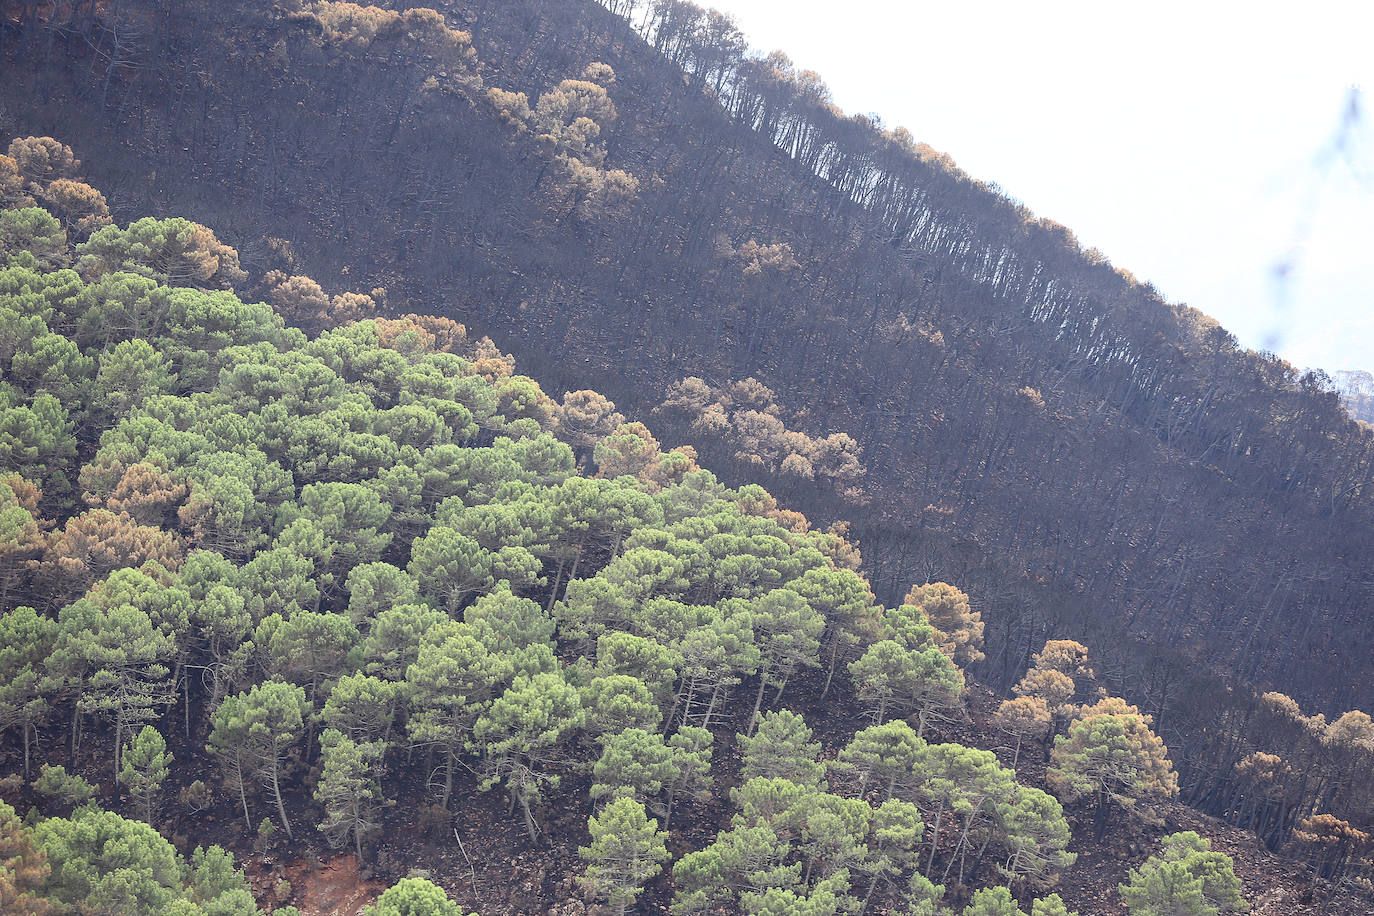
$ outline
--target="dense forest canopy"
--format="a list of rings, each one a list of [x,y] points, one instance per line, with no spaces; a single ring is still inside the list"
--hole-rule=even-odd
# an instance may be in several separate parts
[[[1370,502],[1374,433],[1347,414],[1329,379],[1240,348],[1214,321],[1157,293],[900,130],[837,111],[818,75],[749,51],[728,19],[686,2],[455,3],[436,10],[326,2],[278,4],[35,3],[0,2],[0,129],[26,127],[0,158],[0,547],[0,719],[17,816],[1,816],[12,862],[0,892],[63,912],[111,876],[70,838],[139,833],[138,820],[193,833],[201,811],[234,823],[241,856],[324,843],[396,879],[408,834],[433,847],[480,810],[484,836],[454,835],[472,880],[403,880],[375,903],[381,913],[483,900],[465,839],[487,856],[548,845],[568,855],[530,879],[529,901],[584,894],[622,912],[644,899],[684,912],[825,913],[886,906],[924,912],[1060,914],[1077,899],[1155,913],[1164,887],[1210,912],[1243,906],[1228,859],[1186,828],[1173,797],[1225,818],[1312,867],[1323,897],[1368,884],[1374,822],[1371,649]],[[147,869],[129,912],[255,911],[224,852],[151,833],[138,840]],[[1074,872],[1075,853],[1138,834],[1150,842]],[[1358,411],[1359,376],[1339,379]]]
[[[202,817],[227,817],[250,856],[319,841],[382,867],[416,811],[425,830],[460,824],[478,796],[500,789],[528,844],[557,843],[570,831],[550,807],[588,810],[577,886],[622,914],[644,894],[663,895],[674,913],[862,912],[871,904],[935,913],[1069,913],[1055,886],[1076,863],[1070,814],[1100,843],[1109,831],[1158,830],[1180,783],[1151,716],[1102,689],[1086,646],[1052,639],[989,721],[1016,743],[998,753],[946,738],[970,719],[966,666],[983,658],[985,622],[961,589],[943,582],[917,584],[892,608],[878,603],[842,530],[820,532],[757,485],[728,489],[685,448],[664,451],[647,428],[589,389],[551,399],[506,356],[446,317],[331,317],[373,310],[384,292],[326,294],[303,274],[269,282],[285,311],[307,321],[308,333],[229,289],[247,278],[237,254],[205,226],[176,217],[115,224],[69,148],[47,137],[9,144],[10,207],[0,212],[0,396],[4,553],[0,557],[0,724],[14,740],[4,792],[35,805],[24,818],[0,802],[6,911],[256,915],[254,888],[221,845],[188,847]],[[1293,815],[1263,822],[1332,877],[1361,879],[1370,863],[1343,838],[1363,832],[1326,811],[1366,803],[1374,724],[1352,712],[1330,726],[1332,758]],[[1154,912],[1177,896],[1230,912],[1246,907],[1231,859],[1194,832],[1174,832],[1116,891],[1133,914]],[[459,912],[444,886],[411,875],[387,890],[369,912]],[[170,826],[181,850],[150,825]],[[278,881],[277,904],[296,893]]]
[[[2,163],[21,178],[13,208],[3,211],[4,413],[6,524],[2,721],[23,738],[22,768],[7,784],[48,799],[30,827],[5,806],[7,842],[20,851],[11,882],[29,910],[183,913],[257,913],[246,883],[220,847],[196,848],[193,868],[152,828],[98,806],[105,796],[77,771],[107,763],[118,786],[109,799],[154,823],[171,807],[167,785],[174,763],[205,760],[219,779],[179,779],[183,806],[204,810],[218,797],[242,813],[242,831],[297,840],[304,807],[326,840],[368,858],[399,786],[389,767],[413,773],[417,751],[435,789],[432,818],[458,803],[461,765],[482,792],[503,789],[533,843],[545,832],[542,808],[570,773],[593,776],[584,886],[622,912],[670,861],[665,841],[675,807],[711,799],[713,724],[736,719],[726,701],[748,679],[759,685],[738,740],[743,756],[734,827],[674,865],[676,913],[736,899],[750,913],[801,899],[850,900],[910,896],[929,907],[944,893],[921,874],[965,882],[980,865],[1037,888],[1074,861],[1061,804],[983,751],[924,739],[928,721],[946,721],[960,706],[965,681],[955,661],[976,657],[983,627],[964,594],[948,585],[918,587],[899,609],[877,607],[841,536],[816,532],[758,487],[727,490],[686,451],[661,452],[644,425],[623,423],[608,400],[585,390],[555,401],[449,319],[366,319],[310,336],[220,287],[244,278],[235,255],[205,227],[176,218],[115,225],[98,206],[60,219],[34,202],[67,199],[79,163],[67,148],[46,139],[15,140]],[[828,767],[803,718],[777,705],[795,674],[809,667],[849,682],[870,723]],[[1123,704],[1080,721],[1118,720],[1156,775],[1110,787],[1120,803],[1178,792],[1164,749],[1135,710]],[[1077,739],[1054,760],[1078,793],[1098,791],[1080,759],[1099,739]],[[908,756],[875,805],[863,792],[895,738]],[[942,857],[938,835],[946,806],[963,829],[953,851]],[[301,275],[275,285],[313,293],[320,287]],[[582,453],[555,436],[566,424]],[[402,882],[388,894],[430,892]]]
[[[782,55],[750,55],[728,21],[689,4],[469,3],[441,7],[439,17],[339,4],[151,6],[124,0],[110,7],[9,5],[8,52],[17,65],[3,92],[10,118],[90,144],[100,183],[123,218],[184,212],[215,226],[255,277],[312,275],[363,297],[385,288],[384,314],[449,313],[499,340],[551,386],[597,389],[639,415],[666,401],[656,428],[691,444],[737,484],[757,476],[816,518],[850,520],[876,591],[890,603],[921,578],[953,580],[993,609],[980,676],[1007,688],[1044,638],[1061,633],[1101,644],[1121,689],[1189,737],[1186,711],[1169,709],[1198,668],[1287,692],[1328,714],[1371,702],[1368,542],[1374,435],[1348,417],[1326,381],[1249,350],[1196,310],[1165,302],[1144,285],[904,133],[836,111],[817,75],[799,71]],[[737,383],[761,386],[766,404],[724,403]],[[286,288],[308,310],[311,296]]]

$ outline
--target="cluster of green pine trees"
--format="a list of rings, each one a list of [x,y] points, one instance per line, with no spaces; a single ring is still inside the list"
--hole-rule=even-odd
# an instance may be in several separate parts
[[[5,786],[39,802],[25,817],[0,806],[0,900],[6,912],[248,915],[260,912],[243,876],[218,846],[183,857],[154,829],[172,806],[234,810],[247,831],[295,840],[305,825],[364,859],[386,838],[389,810],[408,793],[425,793],[441,811],[462,810],[461,789],[504,792],[532,842],[546,831],[545,807],[569,775],[591,774],[584,888],[622,913],[669,864],[667,836],[682,805],[730,805],[729,828],[671,865],[674,913],[728,906],[747,914],[861,914],[876,896],[912,914],[947,913],[945,886],[973,892],[967,916],[1020,913],[1010,891],[1043,892],[1072,861],[1070,827],[1057,797],[1019,782],[993,752],[926,740],[932,725],[962,716],[963,662],[977,655],[982,623],[957,588],[918,586],[899,608],[877,607],[852,544],[783,509],[760,487],[726,488],[686,450],[668,451],[592,391],[552,399],[454,321],[417,316],[363,319],[309,334],[228,288],[247,279],[235,252],[204,227],[178,218],[111,225],[103,205],[53,206],[55,183],[77,183],[70,149],[30,137],[0,161],[0,358],[0,730],[23,743],[22,764]],[[1172,772],[1147,719],[1119,700],[1072,707],[1049,651],[1022,694],[1033,717],[1052,705],[1068,730],[1051,749],[1052,782],[1063,799],[1108,806],[1172,791]],[[1154,913],[1161,898],[1194,893],[1205,913],[1240,906],[1229,864],[1185,834],[1122,890],[1134,914]],[[837,708],[867,717],[828,752],[787,702],[803,679]],[[439,887],[414,877],[384,893],[377,914],[459,912]],[[734,786],[713,781],[713,764],[738,752],[742,769]],[[1068,912],[1053,893],[1032,903],[1036,916]]]

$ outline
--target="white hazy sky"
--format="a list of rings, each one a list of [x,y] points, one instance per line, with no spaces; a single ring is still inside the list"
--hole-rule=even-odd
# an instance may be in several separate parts
[[[1116,264],[1155,284],[1173,301],[1186,302],[1217,318],[1247,346],[1273,350],[1301,367],[1374,369],[1374,4],[1364,0],[1294,4],[1159,0],[1149,3],[974,0],[926,4],[880,0],[698,0],[734,15],[755,50],[784,49],[799,66],[819,71],[845,111],[874,113],[951,156],[970,175],[996,183],[1035,212],[1071,227],[1085,246],[1097,246]],[[1361,88],[1365,115],[1347,137],[1347,155],[1332,154],[1352,86]],[[1287,283],[1276,282],[1276,267],[1288,260],[1295,266]]]

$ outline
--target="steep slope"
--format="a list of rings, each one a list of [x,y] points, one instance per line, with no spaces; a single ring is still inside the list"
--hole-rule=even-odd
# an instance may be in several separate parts
[[[384,291],[326,296],[310,278],[275,276],[267,283],[280,314],[227,288],[247,280],[237,253],[206,227],[179,218],[115,224],[69,148],[48,137],[9,143],[0,175],[0,545],[0,848],[6,849],[0,904],[32,913],[73,909],[186,916],[251,916],[288,901],[321,916],[381,894],[376,912],[458,912],[449,895],[483,913],[581,913],[595,899],[621,912],[636,898],[676,914],[905,911],[933,916],[1018,916],[1017,898],[1037,914],[1122,913],[1129,882],[1144,899],[1171,892],[1126,869],[1206,869],[1206,896],[1225,912],[1369,912],[1370,834],[1330,813],[1367,812],[1374,785],[1374,721],[1356,712],[1329,723],[1279,696],[1214,711],[1208,725],[1241,760],[1220,809],[1243,818],[1286,859],[1177,804],[1178,779],[1152,719],[1110,692],[1086,646],[1048,640],[1006,702],[968,682],[960,666],[980,660],[985,624],[962,590],[941,582],[914,587],[894,608],[875,604],[854,546],[752,486],[727,489],[684,448],[667,451],[595,391],[551,400],[488,341],[443,317],[366,318]],[[421,13],[400,21],[460,52],[466,41]],[[763,406],[757,385],[730,390]]]
[[[59,131],[93,152],[93,172],[117,213],[181,211],[214,226],[255,274],[277,266],[307,272],[340,288],[386,287],[391,308],[447,311],[494,335],[553,387],[597,387],[639,413],[688,375],[719,389],[751,376],[770,387],[785,422],[815,437],[844,432],[858,439],[866,472],[859,487],[808,482],[775,462],[769,486],[818,517],[851,519],[880,597],[893,602],[911,582],[945,577],[973,591],[989,622],[986,678],[1005,687],[1048,633],[1068,633],[1092,644],[1124,690],[1189,737],[1200,723],[1176,698],[1198,696],[1197,668],[1278,688],[1329,712],[1374,703],[1369,672],[1371,434],[1347,419],[1333,394],[1274,359],[1240,350],[1223,330],[1188,308],[1170,306],[1075,243],[1064,228],[1041,223],[931,152],[826,108],[823,88],[778,61],[743,63],[729,35],[695,29],[690,15],[658,22],[649,46],[617,16],[588,2],[443,5],[452,25],[471,30],[476,59],[456,71],[425,47],[394,37],[367,48],[334,39],[292,13],[296,5],[123,3],[59,30],[7,3],[5,102],[24,131]],[[495,86],[536,99],[597,60],[613,65],[616,119],[604,126],[606,165],[638,177],[638,195],[625,211],[590,212],[484,90]],[[757,455],[675,407],[662,414],[667,437],[685,434],[709,460],[757,470]],[[787,244],[796,265],[749,260],[747,245]],[[1143,650],[1124,634],[1169,648]]]
[[[4,911],[94,910],[138,914],[262,914],[222,847],[190,854],[187,833],[209,838],[197,814],[235,826],[212,834],[249,860],[316,849],[315,835],[390,874],[404,863],[444,862],[449,832],[468,865],[468,895],[486,913],[564,905],[576,876],[622,911],[673,856],[677,863],[655,890],[687,913],[761,892],[785,900],[813,893],[856,903],[854,873],[872,876],[865,899],[899,897],[908,877],[923,896],[945,896],[915,873],[926,832],[919,798],[931,822],[927,874],[938,868],[945,785],[1011,806],[981,827],[993,849],[1033,841],[1040,855],[1007,876],[1038,887],[1073,863],[1063,808],[985,751],[921,739],[960,710],[964,680],[952,659],[976,653],[981,629],[958,590],[940,585],[949,635],[932,629],[919,597],[886,614],[845,560],[854,549],[813,531],[756,487],[731,492],[682,452],[663,454],[607,404],[593,430],[581,423],[592,393],[557,404],[454,323],[425,317],[352,323],[309,337],[268,309],[219,288],[243,278],[235,254],[203,227],[178,219],[111,225],[98,191],[78,180],[73,153],[51,138],[20,138],[0,161],[10,207],[0,211],[0,462],[4,537],[0,563],[0,726],[23,737],[3,745],[3,791],[32,814],[0,801]],[[865,792],[871,755],[827,767],[802,717],[777,702],[791,680],[790,703],[826,721],[832,760],[867,709],[879,734],[901,736],[909,778],[874,807]],[[291,866],[257,882],[278,904],[294,899],[318,912],[368,894],[342,879]],[[942,866],[952,901],[973,891],[983,856],[967,868],[968,829]],[[828,700],[800,673],[854,658]],[[633,872],[594,848],[609,835],[611,844],[646,839]],[[1160,776],[1152,794],[1166,801],[1177,789],[1166,755],[1145,726]],[[740,824],[712,843],[729,787]],[[400,882],[388,894],[447,897],[438,886]],[[767,868],[723,858],[727,835]],[[589,868],[572,856],[589,812]],[[306,299],[318,289],[299,276],[282,285]],[[745,679],[759,680],[752,709],[738,698]],[[462,834],[483,862],[482,889]],[[181,837],[179,852],[151,824]],[[582,444],[582,459],[554,431]]]

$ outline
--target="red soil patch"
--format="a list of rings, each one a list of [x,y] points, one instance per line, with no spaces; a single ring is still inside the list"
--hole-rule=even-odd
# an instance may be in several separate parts
[[[362,873],[355,856],[341,855],[328,860],[297,859],[276,868],[251,869],[251,862],[240,863],[250,867],[250,876],[259,901],[278,901],[277,905],[291,904],[297,907],[303,916],[354,916],[374,901],[387,885]],[[283,900],[275,896],[277,887],[282,878],[290,882],[291,892],[289,899]]]

